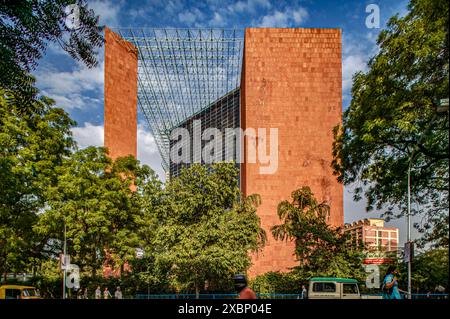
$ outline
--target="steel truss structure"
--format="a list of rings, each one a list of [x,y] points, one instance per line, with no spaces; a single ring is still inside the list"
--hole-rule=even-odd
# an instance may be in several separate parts
[[[178,127],[191,117],[207,109],[222,97],[240,86],[244,37],[244,29],[172,29],[140,28],[118,28],[114,29],[121,37],[135,45],[138,50],[138,103],[149,125],[151,131],[154,136],[162,157],[164,170],[168,172],[170,165],[170,135],[172,130]]]

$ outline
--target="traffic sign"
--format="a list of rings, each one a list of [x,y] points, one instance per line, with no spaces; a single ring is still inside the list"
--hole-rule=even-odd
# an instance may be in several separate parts
[[[63,270],[67,269],[68,265],[70,265],[70,255],[68,255],[60,254],[60,266],[61,270]]]
[[[412,242],[406,242],[404,247],[404,262],[407,263],[411,261],[412,261],[414,254],[414,243]]]

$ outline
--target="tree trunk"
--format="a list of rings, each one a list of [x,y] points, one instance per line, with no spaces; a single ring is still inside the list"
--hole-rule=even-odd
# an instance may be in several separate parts
[[[92,278],[95,278],[96,276],[96,270],[93,266],[91,272]]]
[[[197,280],[195,282],[195,291],[196,299],[199,299],[199,286]]]
[[[97,273],[97,268],[95,267],[96,263],[96,252],[95,247],[91,253],[90,260],[91,258],[91,273],[93,278],[95,278]]]

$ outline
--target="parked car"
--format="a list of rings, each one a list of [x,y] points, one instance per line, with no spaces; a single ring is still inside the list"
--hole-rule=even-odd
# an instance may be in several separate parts
[[[1,286],[0,287],[0,299],[41,299],[41,298],[38,291],[35,287],[30,286],[12,285],[3,285]]]
[[[359,299],[378,298],[377,296],[371,297],[361,295],[359,290],[358,283],[357,279],[344,278],[322,277],[314,277],[309,280],[308,299]]]

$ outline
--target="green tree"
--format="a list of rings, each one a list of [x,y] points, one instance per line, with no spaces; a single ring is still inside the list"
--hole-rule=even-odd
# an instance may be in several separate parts
[[[228,285],[234,274],[240,272],[245,272],[251,264],[249,252],[257,250],[265,241],[265,233],[260,227],[260,221],[256,213],[256,207],[259,203],[259,197],[255,195],[240,199],[236,166],[231,163],[216,163],[209,167],[200,165],[193,165],[188,169],[184,169],[180,176],[169,181],[162,196],[162,201],[156,212],[156,221],[158,225],[153,243],[156,254],[156,262],[161,268],[170,267],[169,277],[173,286],[179,290],[195,290],[197,297],[205,282],[209,282],[211,289]]]
[[[45,97],[41,97],[33,103],[34,112],[30,114],[21,114],[19,105],[10,102],[10,91],[0,90],[0,274],[23,270],[29,257],[38,256],[45,245],[33,235],[32,228],[37,219],[38,214],[45,204],[45,189],[55,185],[57,181],[57,174],[55,170],[62,162],[64,157],[68,156],[73,145],[70,128],[74,123],[63,110],[53,106],[53,101]]]
[[[147,166],[140,167],[138,162],[132,156],[122,158],[112,161],[108,156],[105,148],[90,147],[76,152],[71,156],[65,159],[60,167],[56,168],[58,176],[58,183],[54,186],[49,188],[47,194],[48,208],[40,217],[39,223],[35,228],[36,233],[57,244],[56,250],[61,251],[65,223],[67,230],[67,236],[72,244],[68,253],[72,256],[74,263],[78,264],[82,271],[90,271],[93,278],[99,269],[106,261],[118,267],[135,258],[136,249],[141,246],[141,240],[138,234],[140,228],[142,217],[139,198],[141,193],[140,188],[153,173]]]
[[[156,214],[156,210],[161,208],[163,195],[162,183],[155,174],[151,174],[145,179],[136,178],[136,184],[141,185],[138,189],[138,199],[142,212],[138,219],[139,226],[137,233],[140,239],[143,256],[141,258],[137,258],[130,260],[130,264],[132,271],[126,279],[128,282],[133,283],[134,293],[141,292],[154,292],[158,293],[167,292],[174,292],[170,288],[168,274],[170,269],[170,265],[157,263],[156,258],[158,251],[154,241],[159,225]]]
[[[8,89],[14,91],[15,97],[20,99],[20,106],[30,106],[24,104],[38,93],[34,86],[34,82],[28,72],[35,68],[38,61],[42,56],[49,42],[57,43],[76,60],[82,61],[89,67],[95,66],[97,62],[95,48],[102,46],[103,38],[101,34],[102,28],[98,24],[98,16],[89,8],[84,0],[47,0],[43,1],[37,0],[12,0],[0,2],[0,57],[0,88]],[[73,4],[77,6],[79,13],[78,25],[71,25],[66,23],[68,15],[65,10],[68,6]]]
[[[44,298],[62,298],[62,292],[61,290],[62,286],[62,273],[60,267],[58,258],[46,258],[38,261],[35,269],[35,273],[29,284],[39,288],[41,295],[46,297]]]
[[[156,293],[158,294],[165,293],[169,294],[175,292],[171,287],[171,283],[169,279],[170,265],[165,265],[165,267],[161,267],[161,265],[156,263],[156,256],[154,252],[145,251],[143,258],[136,258],[130,261],[130,264],[132,271],[126,274],[122,279],[123,286],[128,287],[128,291],[131,295],[135,295],[137,293]]]
[[[327,223],[328,218],[330,211],[330,207],[324,202],[319,203],[309,187],[306,186],[291,192],[292,201],[285,200],[279,204],[277,213],[282,223],[271,228],[272,234],[276,240],[290,240],[295,242],[295,254],[300,264],[296,269],[301,278],[306,278],[314,276],[352,277],[359,279],[363,278],[362,261],[362,252],[351,244],[347,235],[339,228],[334,228]]]
[[[415,226],[424,233],[423,241],[448,246],[449,174],[449,112],[438,113],[440,99],[448,98],[449,86],[449,10],[447,1],[435,0],[412,0],[409,4],[409,13],[401,19],[397,15],[388,20],[387,29],[380,33],[378,39],[379,51],[368,63],[369,71],[357,73],[353,78],[352,99],[349,107],[344,113],[342,127],[335,127],[334,159],[333,166],[339,180],[346,185],[361,181],[355,189],[355,199],[359,201],[364,193],[367,200],[367,211],[386,208],[385,215],[387,219],[401,216],[406,212],[407,196],[407,173],[410,160],[412,158],[411,180],[412,184],[413,214],[423,214],[423,223]]]
[[[449,268],[449,253],[447,248],[438,248],[426,251],[416,256],[412,263],[412,279],[411,277],[413,292],[417,289],[422,292],[429,292],[427,291],[435,292],[435,288],[438,286],[442,286],[448,290]],[[407,270],[404,263],[403,265],[402,276],[402,282],[407,282]]]

